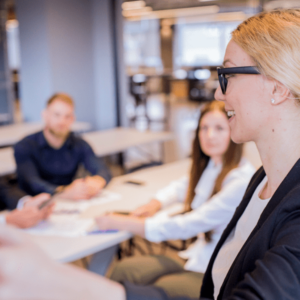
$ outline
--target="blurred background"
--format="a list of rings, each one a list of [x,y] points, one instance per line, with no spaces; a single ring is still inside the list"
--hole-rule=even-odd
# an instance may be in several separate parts
[[[199,109],[203,103],[214,99],[214,92],[218,85],[216,68],[221,65],[231,31],[246,18],[261,11],[282,7],[300,7],[300,1],[234,0],[143,0],[133,1],[111,0],[0,0],[0,126],[16,123],[40,121],[45,102],[54,92],[64,92],[69,94],[75,99],[77,120],[90,123],[90,130],[103,130],[118,127],[133,127],[139,130],[172,131],[175,138],[165,146],[165,160],[168,162],[187,157],[190,153],[190,145],[199,115]],[[156,144],[127,150],[123,159],[128,169],[157,160],[161,154],[161,150]],[[256,151],[251,148],[255,160]]]

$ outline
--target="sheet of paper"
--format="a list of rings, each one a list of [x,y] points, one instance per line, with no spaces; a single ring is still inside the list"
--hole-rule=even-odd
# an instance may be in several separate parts
[[[72,201],[57,201],[52,215],[46,220],[41,222],[36,226],[32,228],[24,230],[28,233],[36,235],[59,236],[70,237],[74,237],[86,235],[89,231],[94,229],[95,224],[93,219],[84,219],[80,218],[81,213],[88,208],[94,206],[122,199],[120,194],[119,194],[104,190],[100,195],[90,200]]]
[[[100,195],[95,197],[90,200],[70,201],[57,201],[54,210],[54,214],[72,214],[81,213],[85,210],[92,206],[99,205],[110,202],[116,201],[121,199],[121,195],[116,193],[105,190],[103,190]]]
[[[94,219],[81,219],[68,216],[69,217],[62,218],[54,215],[47,220],[41,222],[36,226],[32,228],[24,230],[28,233],[35,235],[59,236],[70,237],[76,237],[86,235],[88,231],[90,231],[94,224]]]

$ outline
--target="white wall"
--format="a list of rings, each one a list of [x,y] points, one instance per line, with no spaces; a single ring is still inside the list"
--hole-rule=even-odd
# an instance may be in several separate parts
[[[43,108],[48,97],[58,91],[70,93],[74,98],[76,105],[77,120],[91,122],[96,129],[102,129],[111,128],[117,125],[116,86],[113,50],[112,21],[110,11],[111,0],[16,0],[17,17],[19,21],[21,54],[21,102],[23,114],[26,121],[36,121],[40,119],[40,113]],[[118,14],[119,26],[122,26],[120,8]],[[120,76],[125,78],[124,67]],[[119,4],[120,6],[122,1],[116,0]],[[120,56],[124,51],[119,51]]]

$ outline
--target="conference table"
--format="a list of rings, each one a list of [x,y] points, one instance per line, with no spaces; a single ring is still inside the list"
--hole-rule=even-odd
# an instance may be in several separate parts
[[[174,138],[173,133],[169,132],[162,132],[142,131],[132,128],[125,128],[120,127],[112,129],[90,132],[82,134],[82,138],[86,140],[91,146],[98,157],[112,154],[124,151],[129,148],[156,142],[162,143],[170,140]],[[16,168],[13,149],[12,147],[8,147],[0,149],[0,177],[15,172]],[[1,126],[0,128],[0,138],[1,136]]]
[[[6,147],[11,146],[15,144],[20,140],[25,137],[29,135],[39,131],[43,129],[44,125],[42,122],[26,122],[24,123],[18,123],[7,125],[0,126],[0,147]],[[79,133],[85,132],[91,130],[91,124],[87,122],[75,122],[72,126],[72,131]]]
[[[97,131],[85,133],[81,135],[83,139],[87,141],[92,147],[94,151],[97,156],[104,156],[109,154],[113,154],[121,152],[129,148],[143,145],[155,142],[159,142],[159,143],[171,140],[175,137],[172,132],[157,132],[146,130],[148,131],[141,131],[134,128],[117,127],[112,129]]]
[[[110,182],[106,189],[110,191],[121,195],[120,199],[116,201],[107,203],[94,207],[88,209],[81,214],[80,218],[92,218],[105,212],[116,211],[129,211],[133,210],[139,206],[148,202],[153,196],[157,190],[164,187],[172,181],[178,179],[183,175],[188,174],[191,162],[190,159],[183,160],[159,166],[141,170],[133,173],[116,177]],[[128,232],[121,231],[114,233],[106,233],[75,237],[50,236],[36,235],[29,235],[32,240],[36,243],[54,260],[65,263],[74,261],[95,253],[117,244],[128,239],[133,236]],[[137,181],[143,183],[142,185],[135,185],[127,181]]]

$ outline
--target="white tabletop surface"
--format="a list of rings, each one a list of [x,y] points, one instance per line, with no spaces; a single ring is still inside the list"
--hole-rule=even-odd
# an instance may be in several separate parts
[[[127,211],[132,210],[143,204],[148,202],[153,196],[157,190],[165,186],[173,180],[175,180],[188,173],[190,166],[190,159],[184,160],[147,169],[141,170],[137,172],[113,178],[106,189],[121,194],[122,198],[121,200],[104,204],[87,210],[82,214],[82,218],[96,216],[104,212],[117,210],[122,211]],[[131,237],[129,232],[122,232],[78,237],[68,237],[30,236],[32,240],[36,242],[49,256],[57,261],[64,262],[70,262],[82,258],[119,243]],[[125,182],[129,180],[135,180],[144,182],[146,184],[139,186],[127,183]]]
[[[0,176],[1,176],[13,173],[16,171],[16,165],[14,157],[14,152],[12,147],[8,147],[6,148],[0,149]]]
[[[29,122],[27,123],[19,123],[1,126],[0,127],[0,147],[13,145],[26,136],[42,130],[43,126],[44,126],[42,122]],[[75,122],[72,127],[72,130],[76,132],[85,132],[91,129],[91,124],[86,122]]]
[[[162,142],[173,139],[174,137],[173,133],[169,132],[140,131],[136,129],[132,128],[125,128],[119,127],[113,129],[91,132],[86,133],[82,134],[82,138],[86,140],[92,147],[97,156],[102,156],[119,152],[123,151],[131,147],[142,145],[154,142]]]

